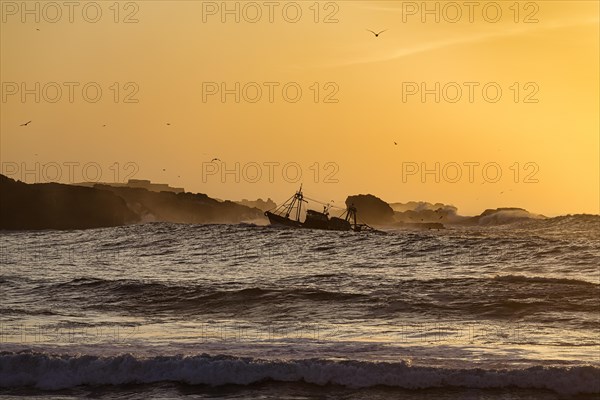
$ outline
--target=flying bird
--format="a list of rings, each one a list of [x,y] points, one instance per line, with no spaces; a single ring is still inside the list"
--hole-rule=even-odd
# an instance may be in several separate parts
[[[20,125],[21,126],[28,126],[32,121],[31,120],[27,122]]]
[[[375,37],[377,37],[382,33],[388,30],[386,29],[379,32],[375,32],[369,29],[366,30],[374,34]]]
[[[394,142],[394,145],[397,145],[397,142]]]
[[[163,168],[162,171],[166,171],[167,170]]]
[[[218,158],[214,158],[210,161],[212,162],[217,161],[222,161]]]
[[[166,123],[167,126],[170,126],[172,124],[170,123]]]

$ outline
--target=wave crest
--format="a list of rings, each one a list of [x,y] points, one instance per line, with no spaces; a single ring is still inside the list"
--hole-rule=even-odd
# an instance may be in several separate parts
[[[0,353],[0,388],[30,386],[45,390],[57,390],[83,385],[115,385],[153,383],[166,381],[216,386],[228,384],[247,385],[263,381],[292,382],[303,382],[320,385],[335,384],[353,388],[371,387],[379,385],[410,389],[449,387],[488,388],[515,387],[533,389],[548,389],[561,394],[600,393],[600,381],[596,379],[600,372],[600,368],[592,366],[564,367],[532,367],[525,369],[502,370],[468,369],[453,369],[413,366],[404,361],[398,362],[335,361],[320,359],[288,360],[265,360],[227,356],[210,356],[205,354],[190,356],[181,355],[140,358],[130,354],[108,357],[85,355],[53,355],[42,353],[6,353]]]

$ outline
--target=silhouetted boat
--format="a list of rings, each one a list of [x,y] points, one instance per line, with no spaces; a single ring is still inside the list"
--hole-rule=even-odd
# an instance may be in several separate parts
[[[352,231],[373,230],[369,225],[357,223],[357,209],[352,205],[345,210],[340,217],[329,217],[329,211],[330,205],[326,203],[322,212],[306,209],[306,216],[303,222],[300,221],[302,211],[303,203],[307,203],[303,194],[302,187],[289,199],[280,206],[272,211],[267,211],[263,214],[268,217],[271,224],[296,228],[303,228],[329,230],[344,231]]]

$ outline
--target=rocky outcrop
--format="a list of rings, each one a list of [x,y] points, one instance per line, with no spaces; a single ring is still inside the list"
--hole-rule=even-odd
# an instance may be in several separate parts
[[[357,215],[360,221],[368,224],[377,225],[386,225],[394,222],[394,212],[388,203],[373,195],[369,194],[361,194],[359,195],[348,196],[345,202],[347,207],[352,206],[356,207],[357,211]]]
[[[139,221],[139,216],[126,206],[126,202],[120,197],[111,192],[98,189],[53,183],[28,184],[0,175],[0,229],[17,230],[58,229],[75,229],[109,227],[123,225]]]
[[[238,223],[265,219],[263,212],[256,208],[251,208],[229,201],[221,202],[204,194],[161,192],[155,192],[140,188],[122,187],[103,185],[95,185],[94,188],[111,192],[123,199],[131,210],[135,211],[144,222],[154,221],[180,223]]]
[[[456,207],[440,203],[431,203],[419,201],[415,201],[404,203],[393,203],[389,204],[374,195],[361,195],[349,196],[346,201],[347,205],[354,204],[356,208],[359,219],[368,224],[398,228],[443,229],[445,225],[502,225],[529,219],[544,219],[543,215],[533,214],[522,208],[502,208],[485,210],[481,215],[471,217],[458,215]]]
[[[476,225],[500,225],[531,219],[545,219],[545,216],[531,213],[524,209],[520,208],[506,208],[488,209],[478,216],[472,217],[465,221],[466,223]]]
[[[410,201],[405,203],[390,203],[390,207],[396,212],[416,211],[417,212],[424,211],[428,210],[433,211],[440,209],[444,209],[457,211],[457,208],[453,206],[440,203],[433,203],[421,201]]]
[[[252,208],[257,208],[263,211],[267,211],[275,209],[277,206],[275,202],[269,198],[265,201],[260,198],[255,201],[244,199],[235,203],[242,205]]]
[[[28,184],[0,175],[0,229],[15,230],[56,229],[79,229],[117,226],[140,222],[207,223],[233,223],[266,221],[262,210],[248,207],[229,201],[220,202],[203,194],[164,192],[150,191],[144,188],[120,187],[98,184],[93,187],[76,186],[56,183]]]
[[[275,203],[271,199],[252,201],[244,200],[240,202],[220,201],[203,194],[148,191],[144,188],[99,184],[89,187],[52,183],[28,184],[0,175],[0,229],[20,230],[37,229],[75,229],[109,227],[141,222],[212,223],[268,222],[262,212],[275,208]],[[545,216],[530,213],[522,208],[508,208],[488,209],[478,216],[468,217],[458,215],[456,207],[439,203],[414,202],[389,204],[374,195],[350,195],[346,200],[346,205],[356,207],[359,222],[372,225],[424,229],[442,229],[445,224],[476,225],[500,225],[528,219],[541,219]]]

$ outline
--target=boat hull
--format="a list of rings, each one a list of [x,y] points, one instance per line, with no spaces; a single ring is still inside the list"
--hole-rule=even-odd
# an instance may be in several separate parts
[[[301,228],[303,224],[298,221],[292,220],[283,216],[266,211],[264,214],[268,217],[269,220],[272,225],[286,226],[289,227]]]
[[[303,223],[285,217],[268,211],[264,213],[268,218],[272,225],[300,228],[325,230],[348,231],[354,230],[352,226],[349,222],[342,219],[333,217],[334,218],[329,219],[323,214],[324,218],[318,218],[321,213],[315,212]]]

